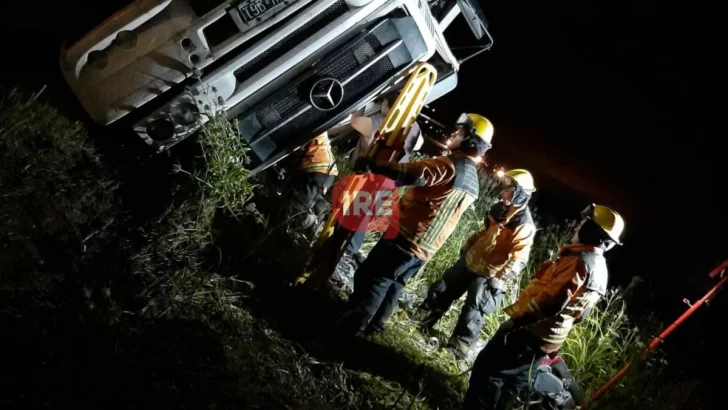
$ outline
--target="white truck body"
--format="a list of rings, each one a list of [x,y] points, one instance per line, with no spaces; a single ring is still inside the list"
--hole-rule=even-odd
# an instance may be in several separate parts
[[[445,40],[443,29],[461,12],[457,4],[452,4],[438,23],[432,15],[427,0],[241,0],[213,1],[177,0],[136,0],[62,52],[61,65],[66,80],[92,119],[105,126],[124,119],[147,144],[160,152],[192,135],[213,113],[223,110],[229,117],[238,119],[241,135],[250,144],[257,171],[271,165],[308,141],[321,131],[345,120],[349,113],[369,102],[382,92],[396,86],[417,62],[435,60],[452,75],[442,78],[431,100],[456,87],[459,63]],[[328,102],[320,99],[322,87],[327,87]]]

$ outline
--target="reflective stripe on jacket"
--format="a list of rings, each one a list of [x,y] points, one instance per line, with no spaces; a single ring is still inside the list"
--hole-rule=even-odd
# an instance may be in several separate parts
[[[504,309],[505,313],[515,320],[524,322],[527,329],[535,335],[543,342],[542,349],[548,353],[556,351],[566,339],[573,326],[586,310],[591,309],[606,292],[608,279],[607,265],[603,253],[603,249],[587,245],[578,244],[561,247],[556,258],[543,264],[536,273],[531,284],[522,291],[516,303]]]
[[[309,143],[305,148],[305,152],[299,169],[304,172],[310,172],[321,173],[331,175],[338,175],[338,170],[335,163],[335,159],[331,150],[331,147],[327,132],[324,132]]]
[[[465,258],[466,268],[471,272],[481,276],[490,277],[494,276],[507,279],[516,275],[527,265],[534,240],[536,230],[531,213],[527,206],[521,207],[511,207],[502,222],[498,222],[489,215],[487,219],[486,229],[471,236],[462,248]]]
[[[429,260],[451,235],[465,210],[477,199],[479,192],[477,169],[474,160],[469,157],[461,155],[452,155],[425,159],[412,163],[377,163],[379,168],[385,170],[385,174],[403,185],[411,185],[400,200],[400,216],[399,233],[410,245],[409,251],[419,259]]]

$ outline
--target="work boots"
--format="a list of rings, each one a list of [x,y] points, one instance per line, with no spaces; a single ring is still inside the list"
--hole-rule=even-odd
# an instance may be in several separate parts
[[[353,254],[349,252],[345,252],[336,267],[331,279],[335,284],[349,293],[353,292],[354,275],[359,266],[362,264],[366,257],[360,253]]]
[[[451,338],[447,345],[442,349],[452,355],[459,360],[464,360],[467,358],[469,351],[469,346],[465,346],[454,338]]]
[[[432,336],[436,334],[434,327],[444,314],[445,313],[430,309],[429,305],[425,300],[417,309],[413,318],[418,324],[418,328],[425,336]]]

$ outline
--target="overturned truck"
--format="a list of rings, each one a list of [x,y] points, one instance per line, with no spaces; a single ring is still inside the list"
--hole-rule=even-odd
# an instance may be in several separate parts
[[[92,119],[102,125],[117,123],[130,127],[154,152],[162,152],[194,134],[212,113],[222,111],[237,124],[240,135],[250,147],[251,167],[254,173],[267,169],[324,131],[345,122],[351,113],[365,106],[381,94],[401,87],[409,72],[420,62],[427,62],[437,69],[437,83],[427,99],[431,102],[455,88],[460,63],[446,41],[444,30],[461,14],[485,50],[493,44],[485,18],[476,0],[440,1],[414,0],[136,0],[61,52],[61,67],[66,80]]]

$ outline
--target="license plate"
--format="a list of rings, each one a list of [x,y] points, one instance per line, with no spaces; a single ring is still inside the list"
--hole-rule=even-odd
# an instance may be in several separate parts
[[[284,7],[292,1],[289,0],[249,0],[239,5],[238,8],[241,14],[242,19],[246,24],[256,20],[261,21],[270,17],[272,13]]]

